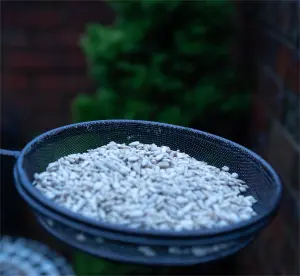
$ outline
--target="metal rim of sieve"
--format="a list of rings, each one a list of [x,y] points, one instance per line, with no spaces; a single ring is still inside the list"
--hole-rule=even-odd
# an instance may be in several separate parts
[[[40,203],[50,209],[60,214],[73,220],[107,230],[116,232],[120,232],[137,235],[160,236],[179,238],[186,237],[201,237],[205,238],[213,236],[229,234],[228,233],[242,230],[269,218],[277,211],[280,202],[282,191],[282,182],[280,178],[271,166],[261,157],[247,148],[229,140],[215,135],[198,130],[169,124],[148,121],[134,120],[101,120],[99,121],[94,121],[72,124],[53,129],[38,136],[26,145],[21,152],[17,160],[16,167],[21,184],[28,193]],[[46,139],[52,135],[56,135],[69,129],[81,127],[89,131],[89,127],[100,124],[106,125],[123,124],[138,124],[148,126],[160,126],[165,128],[182,130],[188,133],[200,136],[204,136],[212,140],[220,141],[238,149],[251,157],[256,162],[260,164],[272,179],[275,184],[275,195],[271,206],[266,214],[254,217],[250,220],[244,221],[217,229],[188,230],[177,232],[170,230],[144,230],[134,229],[116,224],[98,221],[92,219],[75,213],[63,207],[59,206],[52,201],[41,194],[35,189],[22,166],[26,153],[30,152],[31,148],[35,145]]]
[[[65,227],[70,227],[72,230],[77,229],[81,234],[91,236],[90,229],[80,224],[75,227],[73,221],[68,221],[64,218],[59,217],[59,215],[51,212],[50,210],[40,210],[40,206],[23,190],[25,189],[18,184],[17,188],[21,195],[33,209],[37,216],[39,222],[45,230],[59,240],[77,249],[82,250],[96,257],[108,260],[112,260],[124,263],[158,266],[186,266],[204,263],[219,259],[234,254],[252,242],[255,236],[254,232],[258,232],[266,225],[257,225],[257,228],[253,229],[254,231],[243,236],[237,235],[230,240],[222,241],[223,242],[233,242],[233,244],[227,248],[214,252],[212,252],[204,256],[197,256],[186,258],[180,258],[177,256],[155,256],[150,258],[146,256],[131,256],[131,254],[127,252],[127,245],[123,244],[122,249],[123,253],[111,249],[111,244],[109,243],[100,249],[98,246],[90,246],[90,242],[78,241],[74,238],[74,234],[69,234]],[[198,245],[195,239],[191,240],[192,243],[186,244],[179,244],[177,240],[173,240],[173,244],[163,244],[159,241],[149,244],[144,244],[139,241],[131,240],[132,237],[127,237],[119,238],[115,236],[113,239],[116,244],[125,242],[135,246],[144,245],[149,246],[155,250],[164,246],[183,246],[187,247],[192,246],[201,246],[205,245],[209,246],[213,246],[221,242],[213,239],[209,239],[209,244],[200,244]],[[52,227],[46,222],[49,219],[55,219],[54,225],[59,221],[61,225],[59,230]],[[133,249],[129,248],[129,252]]]

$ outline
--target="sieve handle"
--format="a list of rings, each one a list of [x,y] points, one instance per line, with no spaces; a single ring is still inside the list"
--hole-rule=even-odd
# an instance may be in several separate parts
[[[20,151],[15,151],[3,149],[0,149],[0,155],[5,155],[15,157],[17,159],[20,154]]]

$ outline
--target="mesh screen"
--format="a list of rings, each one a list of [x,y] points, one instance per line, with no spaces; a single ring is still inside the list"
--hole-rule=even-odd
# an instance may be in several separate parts
[[[153,143],[168,146],[174,150],[179,150],[190,155],[198,160],[205,161],[212,165],[219,167],[228,166],[232,172],[237,172],[242,180],[250,187],[246,193],[254,196],[258,201],[253,207],[258,214],[257,219],[268,214],[273,207],[273,210],[280,196],[281,188],[280,182],[277,176],[270,166],[255,154],[248,150],[234,143],[219,137],[196,130],[164,124],[151,122],[135,121],[115,120],[113,121],[101,121],[77,124],[64,127],[54,130],[40,136],[31,142],[24,150],[21,155],[20,173],[21,181],[24,181],[23,174],[32,182],[34,173],[43,171],[49,163],[56,160],[61,157],[69,154],[83,152],[103,145],[113,141],[120,143],[129,143],[137,140],[143,143]]]

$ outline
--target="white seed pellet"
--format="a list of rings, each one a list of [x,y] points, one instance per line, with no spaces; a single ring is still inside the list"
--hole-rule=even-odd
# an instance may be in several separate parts
[[[169,168],[170,164],[167,162],[160,162],[159,161],[158,166],[163,169]]]
[[[133,146],[134,147],[140,144],[139,141],[133,141],[135,142],[131,142],[129,145],[129,146]]]
[[[188,202],[189,200],[189,199],[183,196],[179,196],[176,198],[176,202],[180,204],[184,204]]]
[[[139,158],[138,156],[129,156],[128,159],[129,161],[134,162],[140,159]]]
[[[154,144],[149,145],[134,141],[128,145],[111,142],[107,145],[81,153],[69,155],[49,164],[44,172],[34,174],[34,180],[33,185],[45,196],[62,206],[82,215],[98,220],[127,226],[132,228],[183,231],[227,226],[231,224],[250,219],[256,214],[252,207],[257,201],[253,196],[241,194],[249,189],[244,181],[240,179],[238,173],[230,172],[228,167],[224,166],[220,169],[197,160],[178,150],[174,151],[165,146],[159,147]],[[76,238],[82,242],[85,238],[80,235]]]
[[[141,163],[141,164],[142,167],[146,167],[149,163],[150,162],[146,159],[143,159]]]
[[[229,167],[225,166],[224,167],[223,165],[222,170],[228,172],[229,171]]]
[[[232,173],[231,175],[233,176],[231,177],[238,178],[239,175],[236,173]]]
[[[128,216],[132,218],[137,217],[142,217],[144,214],[144,212],[140,210],[133,210],[135,211],[131,211],[129,214],[128,212]]]
[[[158,162],[162,160],[164,156],[164,154],[158,154],[155,158],[156,161]]]

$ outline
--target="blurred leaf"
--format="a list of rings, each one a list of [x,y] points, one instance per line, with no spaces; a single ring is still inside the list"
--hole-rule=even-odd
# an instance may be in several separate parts
[[[145,102],[140,101],[136,100],[128,99],[125,104],[124,111],[124,118],[129,119],[149,120],[151,118],[151,114],[156,110],[155,106],[148,104]]]
[[[98,94],[92,97],[87,95],[79,95],[73,103],[73,117],[75,121],[89,121],[97,119],[110,119],[114,117],[114,110],[113,106],[116,104],[117,96],[112,90],[102,88]]]
[[[119,264],[117,265],[113,262],[106,261],[81,252],[76,252],[75,257],[74,266],[76,274],[80,276],[81,275],[119,275],[117,276],[124,275],[131,275],[131,272],[135,270],[136,269],[134,265]]]
[[[222,94],[221,94],[220,90],[217,89],[214,84],[207,84],[205,85],[199,86],[195,89],[194,94],[194,102],[196,106],[194,107],[200,112],[206,111],[205,110],[205,109],[210,107],[211,105],[212,104],[216,102],[222,98]]]
[[[165,109],[159,114],[158,119],[159,121],[172,124],[178,124],[181,120],[181,116],[180,109],[177,107],[168,107]]]
[[[207,116],[212,113],[221,115],[239,113],[247,110],[248,102],[247,98],[249,93],[242,85],[238,85],[236,70],[233,66],[230,58],[231,48],[235,32],[232,19],[235,11],[235,6],[233,2],[228,0],[208,1],[193,1],[189,2],[177,0],[172,1],[148,0],[135,1],[109,1],[117,13],[118,18],[114,25],[106,26],[99,24],[88,24],[80,43],[82,49],[87,59],[90,73],[98,90],[94,95],[79,95],[73,103],[73,116],[76,121],[115,118],[156,120],[185,125],[192,125],[196,122],[204,121]]]
[[[180,124],[184,126],[188,126],[191,122],[192,118],[191,114],[187,113],[188,114],[183,114],[180,109],[180,107],[174,106],[170,106],[172,107],[167,107],[167,108],[161,111],[157,119],[158,121],[176,125]]]
[[[250,96],[247,92],[247,94],[237,94],[231,95],[228,100],[221,104],[221,107],[222,111],[229,112],[234,110],[235,112],[248,110],[250,106]]]
[[[73,120],[77,122],[84,121],[89,121],[94,119],[92,118],[98,118],[100,114],[99,115],[98,108],[98,103],[92,100],[94,99],[86,95],[79,95],[75,100],[72,105]]]

